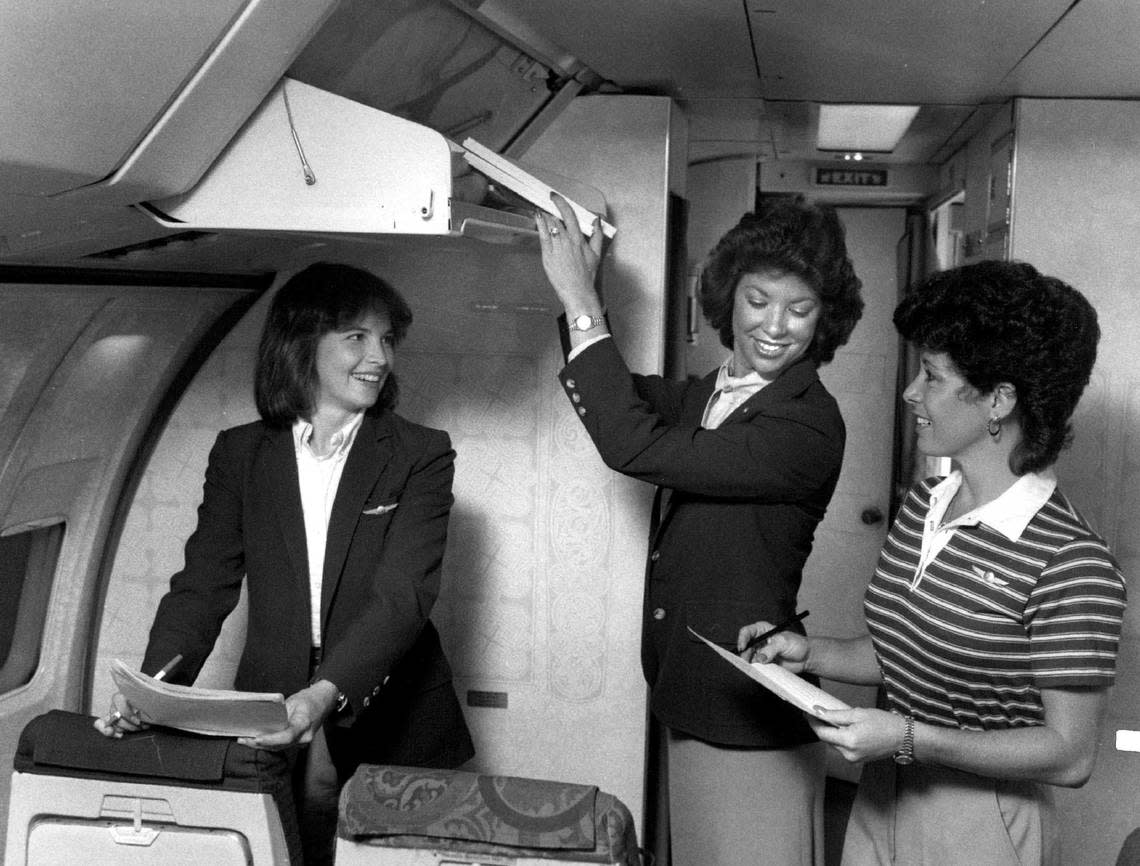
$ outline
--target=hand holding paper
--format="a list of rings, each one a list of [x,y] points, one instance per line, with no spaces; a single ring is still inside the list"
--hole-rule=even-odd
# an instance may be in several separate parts
[[[568,179],[550,177],[551,184],[537,176],[540,170],[534,167],[525,168],[517,162],[502,156],[471,138],[467,138],[463,143],[464,157],[473,168],[489,177],[494,182],[502,184],[534,205],[555,217],[561,216],[551,203],[551,192],[560,192],[575,212],[582,231],[588,236],[593,232],[594,213],[584,205],[567,189]],[[617,228],[602,218],[599,223],[604,237],[613,238]]]
[[[280,730],[288,726],[284,698],[281,694],[243,692],[207,689],[169,684],[135,671],[118,659],[112,661],[111,676],[118,690],[146,723],[164,725],[194,733],[219,736],[255,736]]]
[[[748,662],[714,643],[690,628],[691,633],[709,646],[726,661],[781,698],[814,717],[828,721],[818,712],[817,707],[826,710],[850,709],[849,705],[777,664],[770,663]]]

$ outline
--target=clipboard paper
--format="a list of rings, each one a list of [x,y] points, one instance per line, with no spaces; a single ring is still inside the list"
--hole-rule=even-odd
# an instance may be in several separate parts
[[[715,651],[726,661],[758,683],[784,700],[816,718],[821,718],[816,708],[820,707],[826,710],[851,709],[846,703],[775,663],[748,662],[705,638],[690,627],[689,631]]]
[[[202,735],[237,737],[255,736],[282,730],[288,725],[284,696],[280,694],[208,689],[170,684],[133,670],[116,658],[111,665],[111,675],[117,689],[140,714],[144,721]]]
[[[556,217],[560,217],[560,213],[550,199],[551,192],[558,191],[574,211],[584,235],[592,235],[594,214],[563,190],[558,190],[518,163],[500,155],[472,138],[466,138],[462,144],[464,158],[470,166],[528,201],[535,206]],[[604,237],[613,238],[617,229],[605,219],[599,219]]]

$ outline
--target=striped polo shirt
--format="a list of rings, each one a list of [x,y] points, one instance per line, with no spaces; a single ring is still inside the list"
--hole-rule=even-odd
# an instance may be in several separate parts
[[[933,496],[958,479],[929,479],[912,487],[886,540],[864,600],[864,610],[880,666],[889,707],[928,723],[973,730],[1000,729],[1044,724],[1040,688],[1073,686],[1106,687],[1112,683],[1125,603],[1125,582],[1111,552],[1059,490],[1041,485],[1042,476],[1027,476],[1026,488],[1042,491],[1039,508],[1024,515],[1020,533],[1001,520],[1001,509],[979,510],[955,522],[953,532],[933,546],[928,532],[923,569],[924,531]],[[1028,495],[1016,483],[1004,505],[1005,511],[1024,509]]]

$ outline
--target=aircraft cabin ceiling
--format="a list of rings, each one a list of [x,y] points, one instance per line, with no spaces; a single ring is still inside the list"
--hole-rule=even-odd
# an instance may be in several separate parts
[[[815,106],[824,102],[922,105],[908,136],[886,162],[937,162],[945,159],[968,132],[976,109],[1017,96],[1127,98],[1140,97],[1140,69],[1133,58],[1140,41],[1140,5],[1131,0],[988,0],[948,0],[902,3],[897,0],[522,0],[451,0],[451,5],[497,32],[513,36],[557,72],[588,73],[587,81],[623,91],[672,95],[691,115],[732,131],[735,149],[751,143],[761,160],[822,158],[815,148]],[[445,0],[430,7],[418,2],[385,3],[345,0],[289,72],[298,78],[425,123],[440,93],[459,76],[488,73],[476,60],[479,32],[466,26],[442,39]]]
[[[1140,5],[1133,0],[950,0],[906,3],[893,0],[309,0],[229,0],[213,4],[155,4],[140,0],[112,0],[95,13],[69,0],[8,0],[0,10],[0,263],[89,264],[167,268],[256,268],[273,259],[272,244],[255,257],[227,257],[221,244],[203,252],[203,240],[156,224],[134,206],[191,190],[284,77],[429,127],[455,142],[469,136],[506,155],[518,155],[572,97],[598,91],[667,95],[678,101],[690,121],[690,160],[745,154],[763,162],[831,159],[814,146],[819,103],[871,103],[921,106],[908,134],[882,162],[936,164],[947,159],[996,107],[1013,96],[1140,98],[1140,69],[1133,60],[1140,37]],[[123,255],[150,243],[144,263]],[[180,242],[158,254],[163,237]]]
[[[1131,0],[920,0],[621,0],[474,0],[469,5],[483,15],[537,31],[598,74],[626,90],[667,94],[735,139],[723,145],[731,152],[753,143],[761,161],[826,158],[815,149],[815,106],[820,102],[910,104],[923,106],[908,136],[886,162],[940,162],[949,156],[971,129],[975,109],[1014,97],[1140,97],[1140,69],[1135,62],[1135,47],[1140,44],[1140,5]]]

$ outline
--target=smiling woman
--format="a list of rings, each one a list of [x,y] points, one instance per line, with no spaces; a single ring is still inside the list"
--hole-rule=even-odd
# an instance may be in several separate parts
[[[733,312],[733,353],[731,374],[737,376],[753,371],[765,382],[772,382],[781,371],[805,354],[814,337],[821,310],[820,300],[814,289],[798,275],[776,271],[751,272],[742,276],[735,290]]]
[[[824,711],[814,729],[847,760],[863,764],[859,790],[849,821],[842,862],[852,866],[906,862],[1056,864],[1061,857],[1051,786],[1081,787],[1092,773],[1120,638],[1125,599],[1125,583],[1111,551],[1059,488],[1051,467],[1071,436],[1070,418],[1093,370],[1099,337],[1096,311],[1076,289],[1022,262],[987,261],[935,274],[905,297],[893,316],[900,334],[921,349],[922,368],[903,395],[917,418],[917,448],[928,456],[952,458],[950,475],[921,481],[910,489],[883,548],[864,600],[868,634],[848,639],[780,633],[763,648],[761,659],[839,681],[882,686],[887,708]],[[739,646],[771,625],[763,620],[741,630]]]
[[[642,661],[654,716],[665,728],[671,859],[675,866],[735,866],[744,851],[760,851],[767,862],[808,866],[822,864],[823,755],[801,713],[730,668],[690,633],[690,629],[725,647],[734,645],[738,629],[758,614],[780,622],[791,617],[814,533],[836,486],[845,444],[844,420],[816,372],[849,337],[862,312],[861,286],[847,253],[843,227],[833,209],[794,201],[768,203],[728,232],[712,252],[701,278],[701,303],[729,355],[721,366],[698,381],[682,382],[631,374],[609,333],[594,281],[601,254],[601,232],[585,241],[573,212],[556,198],[562,220],[536,213],[545,270],[566,311],[570,349],[561,379],[576,413],[605,462],[615,470],[658,486],[646,571]]]
[[[318,385],[311,420],[314,430],[310,443],[318,454],[326,453],[327,440],[355,414],[366,410],[375,404],[392,369],[395,344],[389,315],[384,311],[364,313],[341,327],[322,336],[317,345],[315,365]]]
[[[196,529],[186,544],[184,568],[173,576],[155,617],[141,669],[152,674],[177,654],[183,659],[168,681],[193,684],[245,582],[249,598],[247,637],[234,684],[236,690],[285,693],[289,725],[282,731],[240,740],[243,746],[297,752],[294,792],[301,826],[290,835],[292,862],[331,863],[339,789],[361,762],[454,768],[472,756],[473,749],[436,631],[428,618],[437,596],[452,496],[454,452],[447,433],[415,425],[395,414],[394,350],[412,322],[411,310],[395,289],[371,273],[341,264],[318,263],[291,277],[273,298],[258,348],[254,395],[262,420],[220,432],[210,456]],[[111,738],[144,726],[121,694],[114,695],[108,716],[95,724]]]
[[[318,262],[292,277],[274,299],[262,334],[254,395],[262,418],[271,424],[290,424],[299,417],[308,419],[316,407],[320,384],[317,351],[338,335],[347,343],[367,344],[370,338],[377,342],[371,348],[376,355],[376,361],[360,368],[366,376],[380,372],[379,354],[383,354],[389,368],[374,403],[378,409],[393,409],[399,396],[396,378],[390,371],[393,350],[405,337],[413,318],[411,309],[401,295],[385,281],[368,272],[341,264]],[[330,370],[328,386],[343,380],[344,373]],[[362,319],[372,316],[372,329],[361,329]]]

